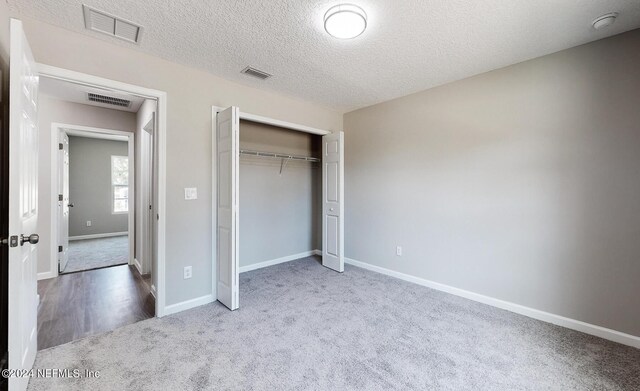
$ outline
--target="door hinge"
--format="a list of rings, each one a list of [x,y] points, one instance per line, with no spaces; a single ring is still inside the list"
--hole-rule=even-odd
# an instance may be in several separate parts
[[[59,143],[59,150],[63,150],[63,144],[61,143]]]
[[[63,194],[59,194],[58,199],[58,201],[63,201]]]
[[[63,246],[58,246],[58,252],[63,252]]]

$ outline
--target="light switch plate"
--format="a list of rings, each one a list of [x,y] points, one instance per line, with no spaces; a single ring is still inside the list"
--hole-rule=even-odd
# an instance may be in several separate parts
[[[185,195],[185,200],[193,200],[197,199],[197,188],[186,188],[184,189]]]

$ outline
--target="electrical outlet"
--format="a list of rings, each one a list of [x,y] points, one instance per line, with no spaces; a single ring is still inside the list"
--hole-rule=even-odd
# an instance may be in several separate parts
[[[188,267],[184,267],[184,274],[183,278],[186,279],[190,279],[192,276],[192,266],[186,266]]]
[[[91,222],[90,220],[86,222],[86,226],[89,227],[93,226],[92,225],[92,220]]]
[[[396,249],[396,255],[398,256],[402,256],[402,248],[401,246],[397,246]]]

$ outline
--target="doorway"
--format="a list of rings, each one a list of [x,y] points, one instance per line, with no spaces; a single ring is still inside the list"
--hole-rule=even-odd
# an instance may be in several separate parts
[[[58,181],[52,181],[52,192],[57,213],[58,241],[52,245],[57,252],[57,267],[59,275],[133,263],[134,255],[135,231],[133,227],[136,203],[128,201],[135,193],[135,146],[134,133],[129,131],[95,128],[73,125],[54,123],[51,125],[53,134],[57,134],[58,147],[57,151],[52,151],[52,160],[57,162]]]
[[[39,123],[45,144],[49,141],[50,179],[41,174],[40,198],[42,246],[50,248],[49,258],[41,257],[39,265],[38,349],[43,349],[149,318],[155,316],[155,289],[152,267],[152,254],[142,248],[152,248],[156,237],[141,230],[141,225],[136,223],[136,215],[155,206],[148,201],[157,190],[152,186],[142,186],[151,182],[153,164],[142,160],[151,160],[155,154],[138,149],[138,140],[154,145],[143,126],[154,128],[148,123],[157,109],[156,100],[136,96],[120,91],[107,91],[75,82],[40,76]],[[140,205],[144,192],[145,208]]]
[[[136,186],[151,182],[150,186],[129,189],[128,202],[134,205],[135,214],[129,223],[129,231],[135,231],[135,236],[129,246],[130,255],[127,267],[134,268],[139,274],[151,276],[148,282],[150,289],[155,298],[154,312],[156,316],[163,316],[165,312],[165,245],[166,173],[165,155],[166,131],[166,93],[154,90],[42,64],[37,64],[41,80],[50,80],[61,83],[68,83],[90,89],[98,95],[95,99],[104,100],[105,95],[110,103],[122,103],[121,98],[125,100],[139,100],[139,105],[133,111],[138,114],[136,123],[135,146],[133,142],[129,144],[129,148],[134,148],[134,159],[139,163],[133,165],[133,172],[129,174]],[[42,280],[57,276],[58,266],[57,254],[58,246],[53,243],[48,248],[51,254],[49,270],[38,270],[38,279]],[[52,184],[57,182],[56,160],[52,160],[51,176]],[[57,222],[51,222],[51,237],[57,237]],[[144,212],[149,223],[146,228],[137,226],[145,219]],[[138,129],[146,129],[148,136],[141,138]],[[145,237],[151,237],[153,241],[151,245],[144,242]],[[153,153],[145,152],[144,144]],[[152,174],[145,179],[144,171]],[[147,245],[153,250],[145,252]],[[63,120],[57,125],[66,125]],[[89,96],[85,90],[84,99]],[[152,199],[151,206],[146,200]],[[146,163],[148,170],[143,169]]]

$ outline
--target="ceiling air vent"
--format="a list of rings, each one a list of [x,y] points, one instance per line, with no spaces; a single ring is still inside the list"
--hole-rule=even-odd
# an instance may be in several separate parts
[[[247,67],[241,71],[241,73],[254,77],[264,80],[272,76],[271,74],[265,72],[249,66]]]
[[[90,30],[95,31],[131,42],[135,43],[139,43],[142,31],[142,27],[126,20],[92,8],[86,5],[83,5],[84,18],[85,22],[85,27]]]
[[[130,107],[131,101],[129,100],[113,97],[92,93],[88,93],[88,100],[94,102],[117,106],[122,107]]]

